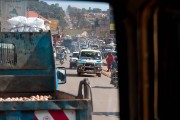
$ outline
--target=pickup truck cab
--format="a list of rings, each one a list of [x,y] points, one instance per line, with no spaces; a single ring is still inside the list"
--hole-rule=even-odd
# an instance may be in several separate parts
[[[78,76],[79,76],[85,73],[90,74],[95,74],[99,77],[101,77],[102,65],[102,56],[100,51],[98,50],[84,49],[80,51],[79,54],[79,58],[77,64],[77,72]]]

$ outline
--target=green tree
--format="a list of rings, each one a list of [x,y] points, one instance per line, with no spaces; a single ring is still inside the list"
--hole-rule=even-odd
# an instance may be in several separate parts
[[[59,25],[61,29],[62,33],[64,30],[66,26],[67,28],[67,24],[68,25],[66,21],[63,17],[64,16],[60,15],[56,18],[59,20]]]

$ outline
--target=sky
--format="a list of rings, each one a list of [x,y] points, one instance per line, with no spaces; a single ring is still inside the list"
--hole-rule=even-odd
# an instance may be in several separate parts
[[[82,9],[82,8],[89,9],[90,6],[92,10],[94,8],[99,8],[103,10],[103,11],[107,11],[105,10],[109,9],[109,4],[108,3],[98,2],[84,2],[80,1],[82,2],[74,1],[56,1],[50,0],[52,1],[48,0],[42,0],[40,1],[44,1],[48,3],[48,4],[52,4],[59,3],[59,6],[63,8],[63,10],[66,10],[68,5],[70,5],[72,7],[76,7]]]

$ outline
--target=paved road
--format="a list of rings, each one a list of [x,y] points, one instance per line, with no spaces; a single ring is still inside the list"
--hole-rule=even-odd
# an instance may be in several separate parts
[[[89,75],[77,76],[76,69],[69,69],[69,64],[68,59],[65,64],[63,66],[67,68],[67,83],[65,84],[60,85],[59,88],[62,91],[67,92],[72,94],[77,95],[78,91],[79,82],[85,78],[88,78],[90,82],[92,88],[93,102],[93,106],[94,110],[92,118],[94,119],[92,120],[119,120],[119,99],[118,89],[114,88],[110,83],[110,78],[103,75],[100,77],[98,77],[94,75]],[[56,65],[60,65],[58,61],[57,60]]]

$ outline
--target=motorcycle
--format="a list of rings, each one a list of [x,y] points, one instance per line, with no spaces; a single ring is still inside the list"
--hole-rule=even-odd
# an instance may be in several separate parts
[[[63,60],[65,59],[64,54],[60,54],[59,57],[60,63],[61,65],[64,64],[65,61]]]
[[[118,75],[118,71],[115,67],[111,72],[111,80],[110,84],[114,85],[115,88],[119,88],[119,84],[118,81],[119,81],[118,78],[119,80]]]
[[[65,53],[65,56],[64,56],[67,61],[67,55]]]
[[[60,59],[60,63],[61,65],[64,64],[64,59]]]

